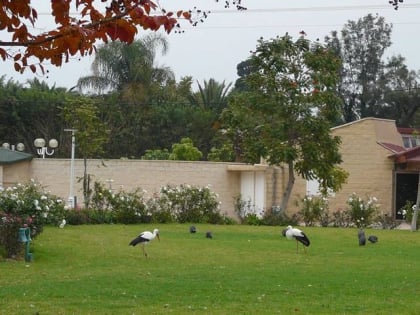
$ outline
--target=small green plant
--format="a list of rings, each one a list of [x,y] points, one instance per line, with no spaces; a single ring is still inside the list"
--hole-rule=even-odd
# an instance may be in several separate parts
[[[262,219],[264,215],[264,211],[258,211],[255,206],[250,199],[246,200],[243,200],[241,195],[238,195],[235,199],[234,209],[238,216],[241,222],[241,224],[254,225],[262,225],[263,223]]]
[[[318,222],[323,225],[328,224],[328,198],[321,196],[306,196],[300,200],[295,203],[300,209],[298,213],[301,219],[305,224],[305,226],[314,226]]]
[[[347,212],[349,216],[352,223],[356,226],[360,228],[369,226],[371,224],[374,217],[378,210],[377,199],[376,197],[369,197],[365,200],[361,198],[355,193],[354,193],[348,198],[347,203],[348,207]]]

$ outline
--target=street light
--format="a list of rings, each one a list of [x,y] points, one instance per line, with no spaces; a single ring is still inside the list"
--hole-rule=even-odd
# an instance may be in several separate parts
[[[46,155],[52,156],[50,155],[54,154],[54,148],[55,150],[58,146],[58,141],[55,139],[50,139],[47,147],[45,139],[41,138],[38,138],[34,140],[34,144],[37,149],[37,153],[44,159]],[[50,147],[50,151],[49,149]]]
[[[10,144],[6,142],[2,144],[2,147],[6,149],[13,150],[13,151],[16,150],[21,152],[24,151],[25,147],[23,143],[19,143],[15,145],[10,145]]]
[[[69,132],[71,132],[72,137],[71,140],[71,153],[70,174],[70,188],[69,193],[68,204],[70,208],[74,208],[75,206],[74,185],[74,175],[75,171],[74,169],[75,149],[75,135],[76,129],[64,129],[64,131]]]

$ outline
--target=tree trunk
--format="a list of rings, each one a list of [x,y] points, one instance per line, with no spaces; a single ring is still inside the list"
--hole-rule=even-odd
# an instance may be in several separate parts
[[[411,225],[411,231],[416,231],[417,229],[417,221],[419,209],[420,201],[420,174],[419,172],[418,187],[417,194],[417,198],[416,202],[415,207],[413,210],[413,213]]]
[[[284,193],[283,198],[281,203],[280,208],[283,213],[286,211],[287,207],[293,188],[295,180],[294,171],[293,162],[289,162],[288,165],[289,174],[286,189]]]
[[[88,173],[87,172],[87,158],[84,158],[84,167],[83,184],[83,188],[84,204],[85,208],[88,208],[90,203],[90,177]]]

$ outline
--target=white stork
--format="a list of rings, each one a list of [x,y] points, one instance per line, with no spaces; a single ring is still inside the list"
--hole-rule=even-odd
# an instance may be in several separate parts
[[[286,229],[282,231],[283,236],[287,237],[288,240],[295,239],[296,241],[296,252],[298,252],[298,244],[299,242],[303,244],[305,246],[304,249],[310,245],[310,241],[304,232],[300,230],[289,225]]]
[[[158,229],[154,229],[153,232],[153,233],[149,231],[145,231],[141,233],[134,239],[129,243],[129,246],[133,246],[133,247],[140,243],[141,245],[142,243],[142,250],[145,257],[147,258],[147,254],[145,250],[145,244],[147,244],[151,241],[157,237],[160,242],[159,231]]]

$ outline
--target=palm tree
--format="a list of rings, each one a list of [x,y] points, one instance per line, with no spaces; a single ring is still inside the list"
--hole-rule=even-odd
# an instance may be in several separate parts
[[[199,91],[191,96],[191,104],[198,105],[204,109],[210,109],[214,110],[218,113],[227,106],[227,96],[230,88],[232,84],[230,82],[227,86],[224,81],[220,83],[213,79],[211,79],[208,81],[204,80],[204,87],[198,82]]]
[[[164,36],[157,34],[152,34],[130,44],[119,42],[114,42],[101,46],[98,50],[91,67],[92,71],[91,75],[78,79],[78,86],[81,90],[87,88],[100,93],[107,91],[117,91],[126,96],[146,96],[154,86],[164,84],[170,80],[174,80],[174,74],[169,67],[159,67],[155,66],[156,48],[162,48],[162,54],[166,54],[168,47],[168,42]]]

